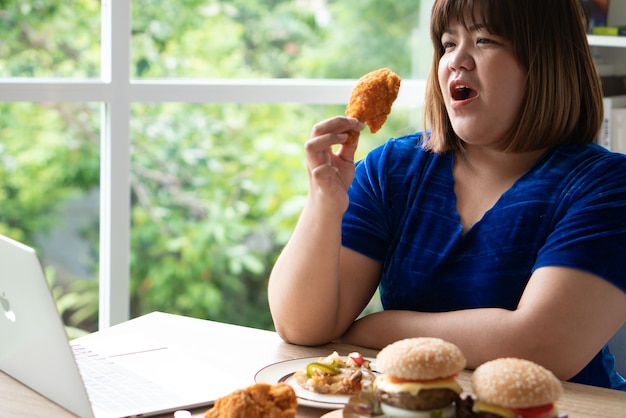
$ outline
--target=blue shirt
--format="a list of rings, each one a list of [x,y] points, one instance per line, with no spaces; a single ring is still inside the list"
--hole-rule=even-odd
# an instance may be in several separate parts
[[[626,156],[608,151],[598,145],[560,146],[546,152],[532,168],[512,185],[485,215],[463,235],[453,186],[453,153],[437,154],[421,149],[419,133],[389,141],[371,152],[357,164],[355,178],[349,190],[350,204],[343,221],[343,245],[383,263],[379,289],[383,309],[436,312],[486,307],[514,310],[533,271],[544,266],[566,266],[594,273],[626,292]],[[613,370],[611,352],[606,347],[572,380],[598,386],[626,389],[626,381]]]

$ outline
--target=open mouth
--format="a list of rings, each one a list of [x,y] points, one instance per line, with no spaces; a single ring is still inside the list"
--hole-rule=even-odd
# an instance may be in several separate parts
[[[461,85],[454,87],[451,91],[451,96],[453,100],[457,101],[461,101],[466,100],[472,98],[476,96],[476,92],[470,88],[466,86],[462,85]]]

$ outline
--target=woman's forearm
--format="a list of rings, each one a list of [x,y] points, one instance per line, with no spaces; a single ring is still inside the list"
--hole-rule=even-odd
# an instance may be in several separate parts
[[[433,337],[442,338],[456,344],[462,349],[468,360],[468,367],[474,367],[493,355],[496,349],[502,354],[512,354],[506,344],[501,344],[507,338],[497,338],[512,333],[509,323],[513,322],[513,312],[501,309],[492,308],[433,313],[399,310],[390,310],[376,313],[366,316],[355,322],[351,328],[341,337],[341,341],[353,344],[379,349],[397,340],[410,337]],[[505,329],[509,330],[503,333]]]
[[[370,347],[379,349],[396,340],[411,337],[437,337],[455,343],[463,352],[467,360],[467,367],[473,369],[486,361],[501,357],[516,357],[528,359],[543,365],[551,370],[560,378],[564,380],[571,378],[584,366],[599,349],[600,343],[595,349],[585,350],[582,343],[573,343],[577,340],[546,324],[528,322],[521,311],[512,311],[496,308],[475,309],[436,313],[427,313],[411,311],[386,311],[373,314],[356,321],[350,329],[341,338],[341,342]]]
[[[268,291],[270,308],[276,329],[283,339],[290,342],[309,345],[325,343],[343,333],[355,318],[349,313],[339,320],[341,286],[339,282],[341,249],[341,222],[348,205],[347,191],[355,175],[354,155],[358,143],[345,144],[348,131],[360,131],[365,125],[354,118],[335,117],[314,125],[310,138],[305,145],[309,185],[307,201],[293,234],[276,263],[270,276]],[[338,146],[337,152],[333,151],[333,146]]]
[[[287,341],[300,344],[313,345],[327,342],[342,332],[335,329],[333,325],[337,324],[339,289],[338,279],[341,244],[341,216],[332,216],[324,217],[308,204],[300,218],[292,236],[279,257],[270,275],[268,293],[270,308],[277,332]]]

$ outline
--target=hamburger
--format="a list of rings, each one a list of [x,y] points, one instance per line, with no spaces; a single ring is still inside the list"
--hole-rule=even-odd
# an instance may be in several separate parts
[[[501,358],[484,363],[477,368],[472,375],[472,387],[476,398],[472,410],[479,418],[542,418],[565,417],[565,414],[559,415],[555,403],[562,393],[562,385],[559,379],[549,370],[531,361],[515,358]]]
[[[392,343],[381,350],[376,358],[376,368],[381,374],[375,379],[375,385],[382,412],[389,417],[424,418],[452,418],[456,417],[455,406],[462,389],[455,377],[466,365],[465,357],[456,345],[438,338],[409,338]]]

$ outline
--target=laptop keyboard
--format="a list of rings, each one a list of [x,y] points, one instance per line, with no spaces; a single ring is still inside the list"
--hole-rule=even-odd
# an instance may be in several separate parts
[[[90,399],[94,406],[112,416],[124,416],[131,411],[151,411],[156,406],[172,398],[173,394],[155,383],[150,381],[102,356],[87,349],[79,344],[72,344],[73,352]]]

